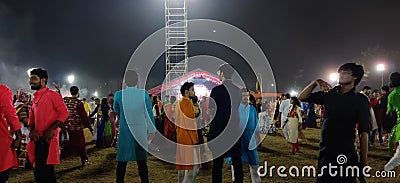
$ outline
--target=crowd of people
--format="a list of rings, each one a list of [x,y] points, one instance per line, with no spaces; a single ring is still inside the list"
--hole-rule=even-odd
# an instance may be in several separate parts
[[[209,98],[204,96],[199,100],[194,90],[194,82],[185,82],[180,88],[180,96],[167,96],[165,102],[158,96],[149,95],[147,91],[138,87],[139,77],[135,71],[130,70],[126,71],[124,83],[127,87],[102,99],[94,98],[80,100],[79,88],[75,86],[70,87],[70,96],[62,96],[58,85],[54,84],[56,91],[47,87],[48,75],[46,70],[37,68],[30,71],[29,85],[35,92],[32,97],[20,89],[14,94],[6,85],[0,85],[0,112],[2,117],[0,121],[0,183],[6,182],[11,168],[20,166],[34,169],[35,182],[56,182],[54,165],[60,164],[60,159],[78,155],[81,159],[82,167],[90,161],[86,150],[85,127],[91,132],[97,148],[117,147],[116,182],[124,182],[128,162],[136,161],[141,182],[149,182],[147,162],[149,151],[159,152],[168,148],[176,152],[175,160],[178,182],[195,182],[198,173],[202,167],[202,159],[206,149],[212,153],[212,182],[222,182],[224,158],[231,164],[233,182],[243,182],[243,164],[248,164],[252,182],[261,182],[260,176],[257,172],[259,163],[258,150],[263,148],[261,144],[266,134],[276,133],[278,126],[287,142],[291,144],[291,154],[300,151],[301,142],[308,142],[302,131],[306,128],[321,128],[320,152],[318,162],[318,173],[325,173],[316,182],[355,182],[357,177],[332,177],[321,168],[329,164],[338,165],[336,159],[338,155],[346,154],[348,165],[367,166],[368,147],[374,147],[377,140],[379,146],[388,146],[389,151],[393,156],[383,169],[391,170],[400,164],[400,81],[400,73],[391,73],[389,86],[383,86],[380,90],[365,86],[359,93],[355,89],[362,79],[364,71],[362,66],[350,62],[339,67],[339,84],[333,87],[328,83],[320,79],[312,81],[297,97],[284,94],[273,103],[264,102],[262,98],[255,98],[247,88],[240,88],[231,81],[234,71],[230,64],[220,65],[217,74],[222,84],[213,88]],[[223,154],[219,154],[222,144],[218,140],[231,137],[241,133],[239,139],[228,145]],[[177,144],[172,147],[161,146],[163,141],[158,134]],[[358,152],[356,148],[357,143],[361,146]],[[313,92],[318,86],[321,91]],[[363,177],[357,178],[363,182]]]

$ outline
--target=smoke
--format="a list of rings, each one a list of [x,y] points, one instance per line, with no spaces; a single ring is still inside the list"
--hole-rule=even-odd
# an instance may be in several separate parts
[[[0,83],[4,84],[11,88],[14,92],[15,91],[21,88],[25,91],[30,91],[29,80],[29,78],[27,72],[28,68],[25,68],[5,63],[4,61],[0,60]]]
[[[26,66],[21,66],[16,64],[22,59],[27,57],[31,57],[32,49],[26,49],[30,44],[30,37],[33,31],[33,16],[32,11],[24,11],[19,14],[14,7],[14,9],[9,6],[4,2],[0,2],[0,23],[1,27],[0,32],[0,82],[7,85],[14,91],[20,88],[24,89],[26,91],[30,92],[29,80],[27,72],[29,68]]]

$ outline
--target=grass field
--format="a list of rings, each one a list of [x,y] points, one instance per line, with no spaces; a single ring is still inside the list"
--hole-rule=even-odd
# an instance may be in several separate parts
[[[80,160],[78,157],[65,160],[62,160],[60,165],[56,166],[56,173],[59,183],[86,182],[115,182],[116,156],[116,149],[112,148],[100,149],[94,147],[94,145],[89,143],[88,147],[89,158],[90,164],[80,169]],[[275,166],[284,166],[288,167],[295,166],[299,167],[306,166],[316,166],[318,157],[319,141],[320,129],[307,129],[303,131],[307,138],[307,143],[300,144],[300,152],[294,154],[290,153],[291,147],[284,139],[281,135],[271,136],[267,136],[263,142],[264,149],[259,152],[260,165],[264,165],[264,161],[268,161],[268,167]],[[174,165],[166,163],[151,156],[148,161],[149,173],[150,182],[177,182],[177,172]],[[382,170],[384,165],[390,158],[385,147],[379,146],[370,148],[368,159],[368,164],[372,167],[371,174],[378,170]],[[268,175],[262,178],[262,182],[293,182],[306,183],[315,182],[315,178],[303,177],[291,177],[281,178],[277,176],[276,169],[272,177]],[[9,182],[34,182],[32,170],[19,169],[11,171]],[[211,164],[206,164],[199,172],[197,178],[197,182],[203,183],[207,183],[211,181]],[[126,182],[140,182],[136,167],[136,163],[128,163],[127,172],[125,179]],[[367,178],[367,182],[400,182],[399,174],[400,168],[395,169],[397,178]],[[231,182],[231,176],[230,165],[224,164],[223,177],[224,182]],[[244,166],[245,176],[245,182],[251,182],[248,166]],[[92,139],[88,132],[87,139]]]

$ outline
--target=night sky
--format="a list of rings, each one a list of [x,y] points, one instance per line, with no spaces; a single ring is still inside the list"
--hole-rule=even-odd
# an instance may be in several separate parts
[[[49,0],[28,1],[0,0],[0,81],[14,87],[19,87],[24,84],[28,86],[26,68],[38,66],[48,69],[52,81],[65,82],[65,76],[70,73],[80,76],[79,83],[82,87],[92,88],[107,82],[116,89],[123,76],[124,70],[134,50],[145,38],[164,26],[164,0],[69,0],[59,1]],[[360,57],[362,51],[378,46],[387,50],[400,51],[400,1],[352,1],[346,0],[340,1],[272,0],[188,0],[188,19],[213,19],[229,23],[241,29],[251,36],[260,46],[268,58],[275,75],[278,92],[287,92],[294,88],[300,89],[313,79],[320,78],[327,79],[329,73],[336,70],[340,64],[353,61]],[[366,69],[370,71],[369,78],[362,85],[370,84],[372,88],[380,87],[380,75],[375,68],[379,61],[390,67],[384,72],[385,83],[391,71],[400,71],[400,60],[383,58],[380,60],[368,60],[365,64]],[[213,48],[219,46],[208,43],[189,43],[189,55],[208,54],[224,59],[230,59],[226,55],[230,50],[211,53],[213,49],[208,49],[210,53],[204,47]],[[162,65],[164,60],[151,72],[155,86],[165,70]],[[223,50],[228,48],[218,48]]]

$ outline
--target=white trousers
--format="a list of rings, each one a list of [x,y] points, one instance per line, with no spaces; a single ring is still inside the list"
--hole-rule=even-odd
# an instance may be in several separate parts
[[[399,145],[397,146],[396,151],[394,155],[384,167],[384,170],[387,171],[393,170],[394,168],[400,165],[400,142],[399,140]]]
[[[259,166],[257,165],[249,165],[250,175],[251,175],[252,183],[261,183],[261,178],[257,171]],[[232,164],[231,166],[232,174],[232,181],[235,181],[234,173],[234,169]]]
[[[194,154],[194,160],[195,166],[194,164],[193,170],[178,170],[178,183],[195,183],[197,174],[199,170],[197,152],[195,147]]]

